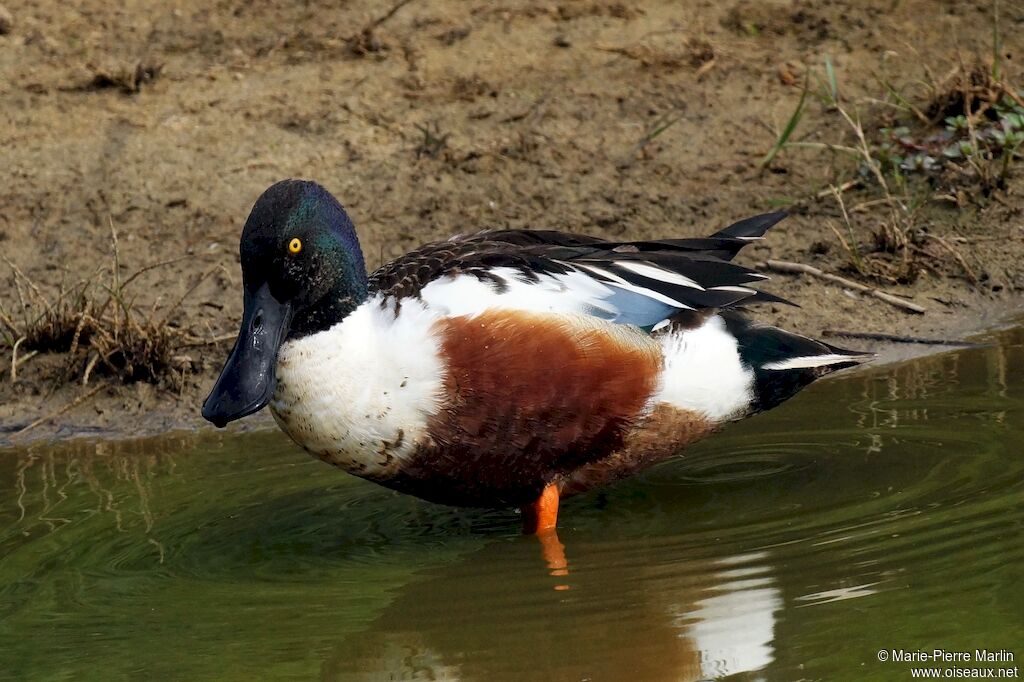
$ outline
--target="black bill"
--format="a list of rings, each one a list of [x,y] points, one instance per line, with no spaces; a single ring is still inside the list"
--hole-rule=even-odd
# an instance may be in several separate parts
[[[224,427],[227,423],[258,411],[270,401],[276,385],[275,368],[279,349],[288,332],[291,315],[290,305],[277,302],[265,284],[254,292],[245,291],[243,316],[239,333],[231,353],[211,392],[203,403],[202,416],[218,427]]]

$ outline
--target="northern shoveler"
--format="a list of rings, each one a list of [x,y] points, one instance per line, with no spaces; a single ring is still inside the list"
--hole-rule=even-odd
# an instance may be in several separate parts
[[[308,452],[353,474],[432,501],[454,505],[522,508],[527,531],[554,528],[559,497],[609,482],[672,455],[726,423],[772,408],[823,374],[856,364],[867,357],[745,318],[736,306],[784,299],[749,286],[766,277],[730,261],[742,247],[759,238],[786,214],[771,213],[742,220],[706,238],[619,242],[553,231],[497,230],[427,244],[367,275],[354,225],[337,199],[315,182],[288,180],[272,185],[255,203],[240,237],[244,311],[237,341],[202,410],[203,417],[220,427],[268,405],[282,430]]]

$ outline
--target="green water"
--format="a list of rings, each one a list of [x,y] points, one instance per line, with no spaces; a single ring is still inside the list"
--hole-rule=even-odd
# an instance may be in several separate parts
[[[732,427],[672,462],[611,488],[563,504],[560,535],[569,564],[568,576],[550,575],[536,538],[520,537],[514,513],[450,509],[407,498],[343,474],[304,455],[277,433],[186,436],[131,442],[66,444],[0,452],[0,675],[3,679],[680,680],[910,680],[911,663],[878,662],[878,649],[1010,650],[1021,666],[1024,641],[1024,329],[991,335],[992,347],[953,352],[833,378],[815,385],[780,409]]]

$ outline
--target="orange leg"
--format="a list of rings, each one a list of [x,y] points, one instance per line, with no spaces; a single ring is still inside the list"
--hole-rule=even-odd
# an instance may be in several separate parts
[[[537,537],[541,544],[543,558],[552,576],[569,576],[568,564],[564,546],[559,539],[555,528],[537,533]],[[560,590],[569,589],[567,585],[559,585],[554,588]]]
[[[523,526],[524,533],[537,535],[541,545],[543,557],[553,576],[568,576],[568,566],[563,545],[558,538],[556,528],[560,493],[556,484],[548,484],[537,500],[531,504],[522,508]],[[568,589],[568,585],[560,585],[554,588],[560,590]]]
[[[538,534],[548,531],[552,531],[556,529],[559,501],[559,490],[556,484],[548,484],[544,489],[537,500],[521,509],[523,524],[523,533],[528,534]]]

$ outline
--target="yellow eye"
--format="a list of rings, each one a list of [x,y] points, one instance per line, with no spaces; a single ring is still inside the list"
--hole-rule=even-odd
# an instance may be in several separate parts
[[[295,254],[299,253],[302,248],[302,243],[300,239],[296,237],[291,240],[288,245],[288,249],[290,253]]]

